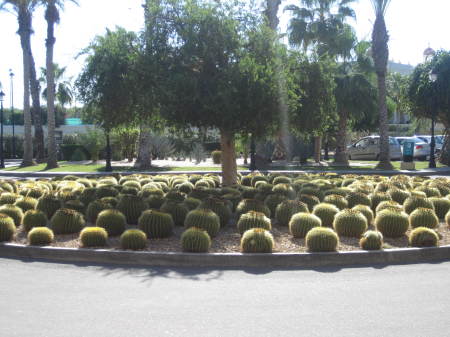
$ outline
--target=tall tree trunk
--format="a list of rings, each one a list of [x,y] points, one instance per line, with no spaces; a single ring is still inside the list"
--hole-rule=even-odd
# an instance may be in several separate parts
[[[110,133],[109,131],[105,131],[106,141],[106,164],[105,171],[108,172],[112,172],[112,166],[111,162],[112,156],[111,146],[110,137]]]
[[[33,146],[31,122],[30,99],[30,62],[31,48],[30,37],[32,32],[31,25],[31,14],[23,4],[19,9],[18,19],[19,23],[19,33],[23,55],[23,62],[24,96],[23,106],[24,116],[24,149],[23,160],[20,166],[25,167],[34,165],[33,156]]]
[[[54,26],[59,18],[59,14],[55,4],[55,0],[48,0],[45,14],[45,18],[47,22],[46,56],[46,70],[47,90],[48,136],[48,156],[46,169],[50,169],[58,167],[57,158],[57,153],[55,135],[55,108],[54,104],[55,100],[54,65],[53,59],[54,45],[56,40],[54,36]]]
[[[221,140],[222,162],[222,180],[223,186],[228,186],[237,184],[237,169],[235,147],[235,141],[234,136],[230,131],[221,130]]]
[[[383,169],[394,169],[390,161],[390,149],[389,145],[388,122],[388,116],[386,100],[386,78],[382,76],[378,76],[378,91],[379,95],[380,123],[380,161],[377,167]]]
[[[151,140],[151,129],[146,123],[142,123],[140,127],[140,131],[138,149],[138,159],[135,163],[135,167],[141,170],[149,170],[152,166],[152,154],[151,147],[152,149]]]
[[[347,151],[347,130],[348,114],[343,112],[339,113],[337,137],[336,143],[337,141],[335,156],[335,163],[340,165],[349,166],[348,156]]]
[[[320,163],[321,159],[322,138],[321,136],[318,136],[314,137],[314,159],[316,163]]]
[[[32,114],[34,123],[35,135],[36,154],[36,158],[38,162],[44,162],[45,158],[44,135],[42,123],[42,116],[40,102],[40,96],[41,88],[39,82],[37,78],[36,73],[34,58],[31,52],[31,45],[30,48],[30,85],[32,101]]]
[[[272,30],[277,30],[279,22],[278,16],[278,12],[280,4],[281,4],[281,0],[266,0],[266,7],[265,14],[268,20],[269,26]]]

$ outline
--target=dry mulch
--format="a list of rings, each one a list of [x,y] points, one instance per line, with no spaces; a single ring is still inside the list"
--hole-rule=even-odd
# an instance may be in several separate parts
[[[212,239],[211,253],[236,253],[240,251],[240,236],[236,229],[234,223],[230,223],[228,226],[221,230],[218,236]],[[306,252],[305,240],[293,238],[289,233],[288,228],[274,225],[271,232],[274,238],[275,244],[273,251],[281,253],[291,253]],[[163,252],[182,252],[180,238],[184,229],[181,227],[175,227],[173,236],[163,239],[150,239],[146,251]],[[80,247],[80,242],[77,234],[69,235],[55,235],[56,239],[52,246],[57,247],[76,248]],[[361,250],[359,246],[359,239],[342,237],[341,236],[338,251],[354,251]],[[385,238],[385,248],[408,248],[408,236],[403,237],[396,239]],[[450,245],[450,227],[446,224],[442,222],[437,230],[441,237],[440,246]],[[20,226],[13,241],[15,243],[27,245],[26,233],[21,225]],[[108,239],[108,246],[101,248],[120,249],[119,237],[113,237]],[[130,228],[136,228],[136,226],[127,226]],[[410,231],[406,233],[409,235]]]

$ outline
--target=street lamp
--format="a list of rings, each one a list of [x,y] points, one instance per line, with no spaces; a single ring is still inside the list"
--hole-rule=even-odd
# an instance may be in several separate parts
[[[12,158],[16,159],[16,148],[15,129],[15,125],[14,106],[14,95],[13,84],[14,74],[10,68],[9,71],[10,81],[11,101],[11,113],[12,133]]]
[[[4,162],[3,143],[3,102],[5,95],[5,94],[1,89],[1,82],[0,84],[0,168],[5,168]]]
[[[429,79],[433,84],[433,98],[432,114],[431,133],[430,154],[429,164],[429,168],[436,168],[435,153],[435,130],[437,103],[437,96],[436,83],[438,79],[438,74],[433,70],[431,70],[429,74]]]

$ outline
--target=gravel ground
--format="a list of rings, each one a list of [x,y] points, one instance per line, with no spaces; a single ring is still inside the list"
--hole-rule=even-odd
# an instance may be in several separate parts
[[[236,229],[234,224],[229,224],[227,227],[221,230],[218,236],[212,239],[211,253],[235,253],[240,251],[240,236]],[[306,252],[305,240],[293,238],[289,233],[288,228],[274,225],[271,232],[273,234],[275,243],[274,252],[294,253],[297,252]],[[147,251],[164,252],[181,252],[180,238],[183,231],[183,227],[176,227],[174,230],[174,235],[169,238],[163,239],[153,239],[149,240]],[[72,235],[56,235],[56,241],[51,245],[55,247],[65,247],[76,248],[80,247],[80,242],[76,233]],[[359,239],[342,237],[341,236],[338,251],[350,251],[361,250],[359,246]],[[385,248],[408,248],[408,238],[405,236],[398,239],[393,239],[385,238]],[[438,229],[441,238],[440,243],[441,246],[450,245],[450,227],[443,222]],[[20,226],[16,235],[14,243],[27,244],[26,231]],[[120,249],[119,237],[115,237],[108,239],[108,247],[112,249]],[[129,226],[129,228],[137,228],[134,226]]]

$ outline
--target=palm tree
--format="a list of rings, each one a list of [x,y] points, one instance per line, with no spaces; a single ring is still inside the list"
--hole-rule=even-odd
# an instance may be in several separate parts
[[[38,3],[38,0],[3,0],[0,5],[0,9],[9,10],[16,14],[19,26],[18,32],[20,38],[23,56],[24,96],[24,101],[23,105],[24,113],[24,151],[23,160],[21,166],[30,166],[34,164],[33,157],[32,122],[30,104],[30,84],[32,59],[31,42],[31,34],[33,33],[32,24],[32,14]]]
[[[372,34],[372,52],[375,65],[375,69],[377,76],[379,113],[380,127],[380,154],[378,168],[385,169],[392,169],[393,167],[390,161],[390,154],[388,130],[388,118],[386,96],[386,83],[387,65],[389,57],[389,53],[388,44],[389,38],[384,17],[389,4],[391,0],[372,0],[373,7],[376,17]]]
[[[55,75],[53,58],[54,46],[56,40],[54,34],[54,28],[55,24],[59,23],[60,18],[59,13],[59,9],[64,9],[64,0],[40,0],[46,8],[45,13],[45,18],[47,22],[46,54],[46,62],[47,98],[48,128],[48,156],[46,169],[49,169],[58,167],[55,134],[55,109],[54,105],[55,99]],[[68,0],[76,4],[78,3],[74,0]]]
[[[55,96],[56,100],[63,109],[66,104],[71,104],[73,100],[73,93],[72,86],[69,80],[65,80],[64,75],[66,70],[66,66],[61,68],[58,64],[54,64],[54,69],[55,73],[54,77],[55,81],[55,88],[57,88],[55,92]],[[41,67],[41,76],[39,80],[42,83],[46,86],[46,80],[47,74],[46,68]],[[43,99],[47,100],[47,88],[45,88],[42,93]]]

